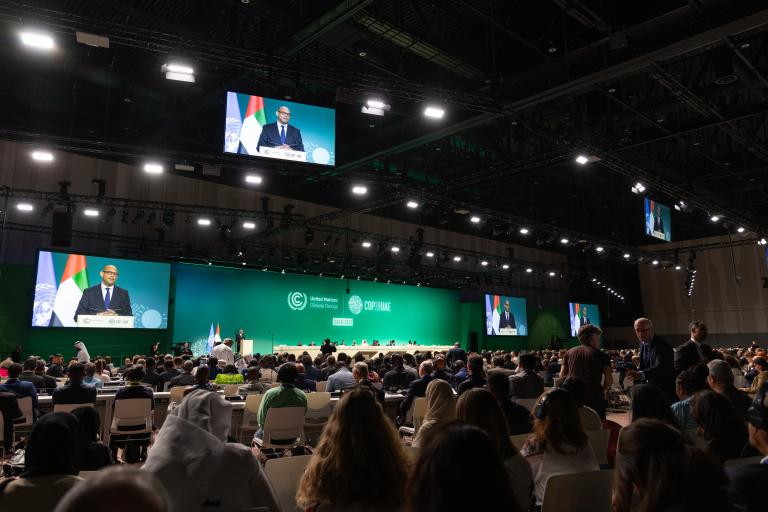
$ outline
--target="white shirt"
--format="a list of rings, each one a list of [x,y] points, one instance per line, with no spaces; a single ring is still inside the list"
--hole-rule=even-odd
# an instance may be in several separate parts
[[[105,301],[106,297],[106,292],[109,288],[110,292],[110,302],[113,297],[114,299],[114,286],[105,286],[102,281],[101,286],[102,297]]]
[[[211,352],[211,356],[215,356],[219,361],[223,361],[227,364],[234,364],[234,352],[230,347],[223,343],[214,346]]]

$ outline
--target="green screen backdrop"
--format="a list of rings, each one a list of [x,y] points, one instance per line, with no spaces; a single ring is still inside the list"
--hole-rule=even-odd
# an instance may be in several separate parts
[[[340,279],[196,265],[177,264],[173,271],[176,281],[176,290],[173,341],[189,341],[195,347],[205,346],[212,326],[220,325],[221,338],[233,337],[238,329],[244,328],[246,339],[254,339],[254,352],[270,352],[274,336],[274,345],[320,343],[326,337],[346,343],[379,340],[383,343],[392,339],[401,344],[413,339],[420,345],[447,345],[459,340],[461,324],[459,294],[455,291],[353,280],[349,282],[350,294],[346,293],[347,281]]]

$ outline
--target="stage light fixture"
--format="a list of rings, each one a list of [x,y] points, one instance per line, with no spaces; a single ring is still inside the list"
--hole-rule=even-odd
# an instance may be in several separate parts
[[[435,256],[434,252],[429,251],[429,252],[426,253],[426,257],[431,258],[433,258]]]
[[[481,223],[479,222],[481,221],[480,217],[476,216],[472,216],[471,218],[470,216],[470,222],[471,222],[475,224]]]
[[[459,262],[463,259],[459,256],[454,256],[453,259],[454,262]]]
[[[90,208],[84,210],[84,215],[90,217],[98,217],[99,215],[99,210]]]
[[[191,83],[195,83],[194,69],[191,67],[183,64],[175,63],[168,63],[161,66],[161,71],[165,74],[165,78],[169,80],[188,82]]]
[[[653,260],[652,263],[654,265],[658,265],[659,263],[659,261],[657,260]]]
[[[361,245],[362,245],[363,248],[370,248],[372,244],[368,241],[363,241]]]
[[[631,189],[632,192],[636,194],[640,194],[646,190],[646,188],[641,182],[637,182]]]
[[[445,113],[444,109],[438,107],[432,106],[427,106],[423,113],[425,117],[433,119],[442,119]]]
[[[582,154],[579,154],[575,159],[576,162],[581,165],[585,165],[589,162],[589,158],[586,156]]]
[[[479,263],[483,266],[487,266],[488,265],[488,261],[484,260]]]
[[[764,238],[760,238],[757,242],[757,244],[763,246],[767,244],[766,238],[762,237]]]
[[[352,193],[356,195],[365,195],[367,192],[367,186],[357,185],[352,188]]]
[[[245,176],[245,182],[249,184],[258,184],[262,183],[262,177],[257,175],[252,175],[250,174]]]
[[[19,211],[26,212],[30,212],[34,210],[34,206],[32,204],[28,203],[18,203],[16,206]]]
[[[569,239],[567,238],[562,238],[560,241],[561,244],[566,245],[569,243]]]
[[[533,269],[531,268],[526,268],[526,273],[532,273],[533,271]]]
[[[745,228],[741,226],[737,228],[737,232],[739,233],[743,233],[745,232]]]
[[[525,227],[521,227],[519,230],[519,233],[523,235],[526,235],[530,233],[530,231],[529,229]]]
[[[371,98],[366,101],[366,106],[370,108],[382,110],[388,107],[388,106],[385,102],[380,99]]]
[[[51,162],[55,159],[52,153],[48,151],[36,150],[31,153],[32,159],[39,162]]]
[[[505,270],[507,270],[511,267],[507,264],[503,264],[502,267]]]
[[[242,227],[246,229],[255,229],[256,227],[256,223],[249,221],[245,221],[244,223],[243,221]]]
[[[18,34],[23,45],[36,50],[44,50],[49,51],[54,50],[55,44],[52,36],[46,33],[38,32],[24,31]]]
[[[413,209],[419,208],[417,207],[419,206],[418,202],[412,200],[407,202],[407,207]]]
[[[392,246],[390,250],[392,251],[390,252],[396,253],[400,252],[400,247],[398,246]]]
[[[553,271],[551,271],[547,274],[551,277],[553,277],[557,274]]]
[[[207,218],[200,218],[197,220],[197,224],[201,226],[210,226],[211,224],[211,220]]]
[[[720,216],[718,215],[714,215],[710,217],[710,220],[713,222],[718,222],[720,220]]]
[[[595,248],[596,252],[600,253],[604,252],[604,248],[602,246],[598,246]]]
[[[143,168],[146,173],[149,174],[161,174],[164,170],[162,165],[157,163],[153,163],[149,162],[151,163],[146,163]]]
[[[681,266],[679,265],[675,265],[675,270],[681,270]]]
[[[630,259],[631,255],[628,253],[624,253],[623,256],[624,259]]]

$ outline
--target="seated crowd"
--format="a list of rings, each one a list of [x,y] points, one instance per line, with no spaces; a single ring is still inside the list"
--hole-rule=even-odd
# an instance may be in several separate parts
[[[298,487],[295,503],[304,510],[425,511],[479,509],[536,510],[544,504],[548,479],[554,475],[615,469],[611,508],[616,511],[763,510],[768,468],[768,365],[765,351],[758,348],[711,350],[672,374],[675,393],[649,379],[650,368],[641,365],[642,350],[599,350],[599,329],[587,325],[580,330],[580,347],[519,353],[513,351],[467,352],[457,344],[447,352],[380,353],[374,357],[327,351],[317,354],[255,354],[230,361],[213,357],[135,355],[117,369],[107,357],[65,365],[58,353],[46,362],[33,357],[22,363],[3,364],[8,377],[0,386],[6,452],[13,453],[15,401],[31,396],[35,422],[24,444],[24,463],[21,475],[0,482],[0,509],[75,511],[108,494],[107,489],[150,493],[141,499],[147,512],[207,510],[212,503],[223,510],[242,510],[253,506],[279,511],[280,504],[262,466],[267,451],[245,446],[231,437],[232,405],[218,390],[235,385],[239,396],[261,395],[256,418],[255,442],[262,440],[270,409],[308,407],[308,395],[322,389],[340,397],[318,437],[308,449],[312,454]],[[119,467],[118,450],[100,442],[100,415],[92,406],[107,388],[114,389],[114,401],[133,398],[154,399],[156,392],[184,386],[184,397],[154,434],[151,449],[141,455],[141,470]],[[605,416],[608,394],[628,399],[627,421],[623,427]],[[52,404],[86,404],[70,412],[40,412],[38,396],[50,392]],[[596,452],[592,435],[607,430],[608,446],[603,458]],[[726,467],[725,461],[757,456],[758,463]],[[424,416],[417,421],[413,412],[417,399],[424,399]],[[79,472],[96,470],[103,476],[83,481]],[[388,395],[396,395],[397,410],[387,414]]]

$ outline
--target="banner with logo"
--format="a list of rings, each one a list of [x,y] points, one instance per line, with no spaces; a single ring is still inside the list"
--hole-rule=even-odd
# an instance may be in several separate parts
[[[208,336],[211,319],[215,318],[221,329],[221,338],[235,337],[236,331],[242,328],[247,339],[254,339],[254,351],[269,352],[272,344],[307,345],[314,341],[318,347],[327,336],[350,347],[354,341],[359,347],[364,339],[370,344],[377,338],[383,345],[393,338],[398,343],[413,341],[419,344],[451,344],[459,339],[459,295],[457,291],[364,281],[350,280],[347,294],[347,280],[332,278],[183,264],[178,264],[174,270],[176,286],[174,341],[194,341]]]

